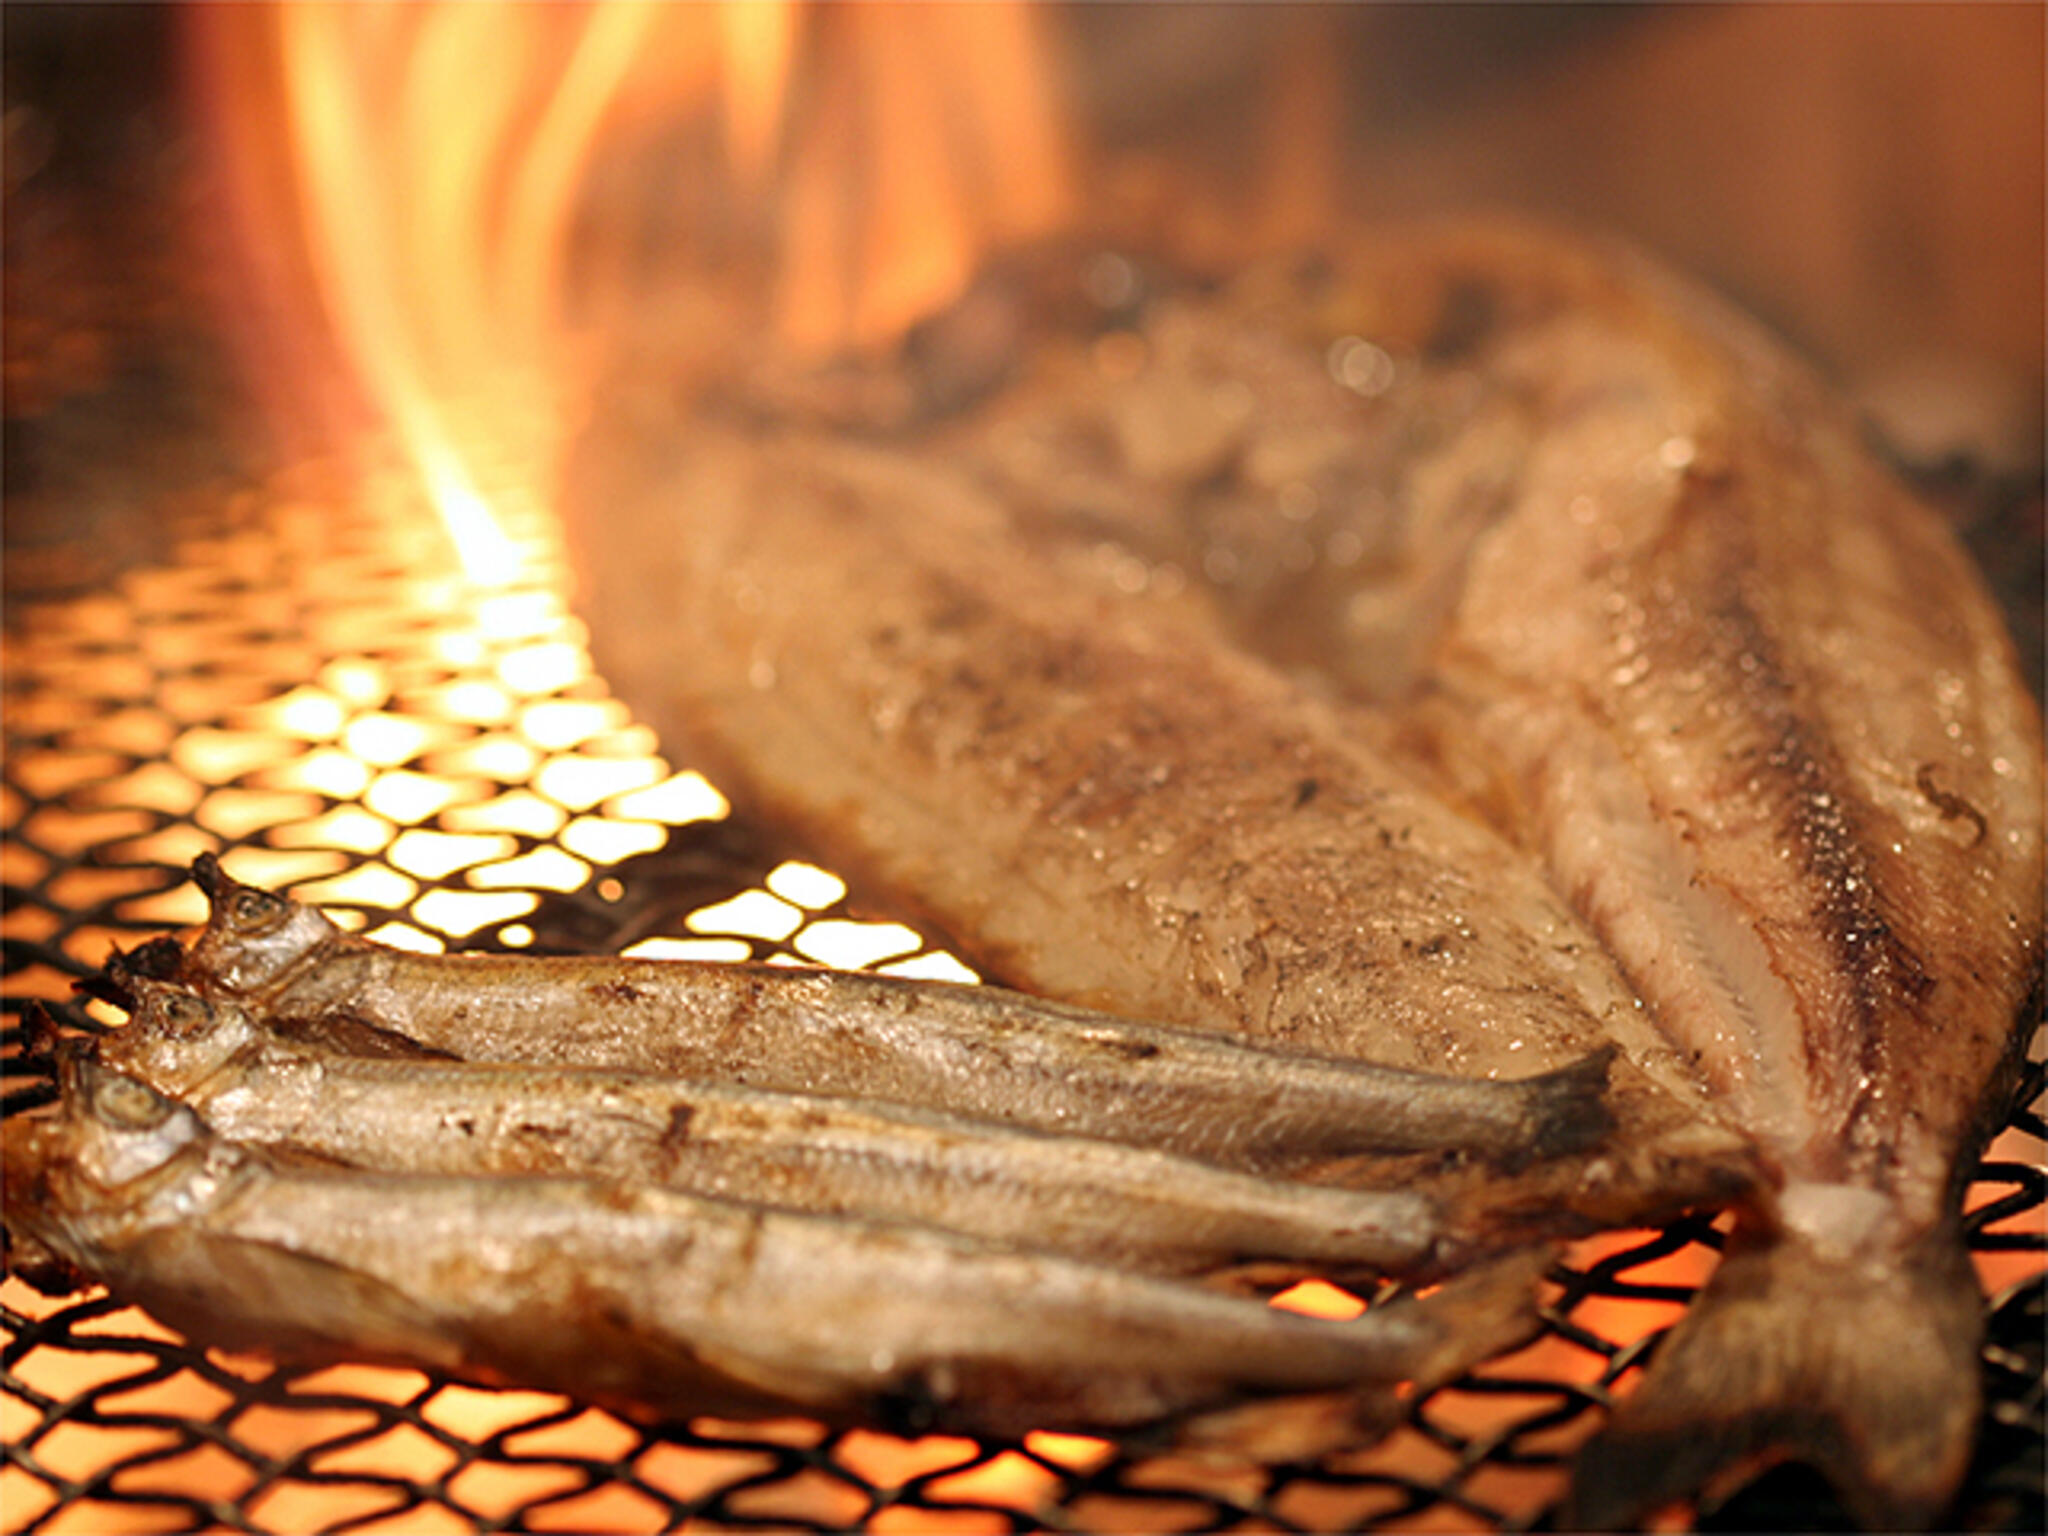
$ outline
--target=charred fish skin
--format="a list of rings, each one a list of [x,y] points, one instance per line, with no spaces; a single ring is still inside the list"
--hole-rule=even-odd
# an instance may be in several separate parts
[[[1610,1055],[1599,1041],[1541,1074],[1495,1083],[1256,1047],[986,988],[760,965],[513,956],[420,957],[347,934],[315,909],[234,881],[205,858],[194,869],[211,900],[210,921],[188,955],[184,979],[202,995],[246,1003],[282,1028],[331,1031],[344,1019],[431,1051],[467,1059],[610,1067],[911,1104],[1048,1131],[1096,1135],[1244,1168],[1279,1167],[1359,1153],[1443,1151],[1515,1167],[1601,1145],[1612,1123],[1607,1090]]]
[[[1724,1273],[1588,1461],[1578,1519],[1623,1524],[1732,1461],[1789,1450],[1817,1461],[1870,1524],[1928,1523],[1960,1477],[1974,1420],[1977,1289],[1954,1238],[1958,1186],[2003,1102],[2024,1030],[2040,1017],[2042,729],[1997,613],[1955,540],[1882,469],[1809,371],[1746,319],[1637,256],[1515,227],[1462,226],[1381,235],[1328,276],[1186,305],[1154,327],[1156,366],[1115,405],[1081,362],[1054,363],[1063,387],[1021,394],[1001,428],[966,422],[947,437],[1057,545],[1080,529],[1194,575],[1205,622],[1350,700],[1353,726],[1418,766],[1443,794],[1540,853],[1555,884],[1613,952],[1663,1029],[1766,1152],[1775,1194],[1751,1204]],[[1145,395],[1199,397],[1233,375],[1262,377],[1261,408],[1234,423],[1228,453],[1192,496],[1162,496],[1158,456],[1116,454],[1080,499],[1015,442],[1054,441],[1082,416],[1142,418]],[[1263,464],[1296,474],[1299,517],[1278,516]],[[1349,347],[1379,364],[1367,391],[1323,364]],[[1839,1325],[1842,1317],[1909,1345],[1875,1353]],[[1289,558],[1310,537],[1350,560]]]
[[[300,1355],[390,1358],[471,1376],[552,1386],[653,1414],[811,1412],[838,1420],[872,1420],[886,1403],[918,1400],[940,1425],[1013,1435],[1035,1425],[1124,1430],[1264,1394],[1338,1390],[1388,1398],[1402,1376],[1436,1376],[1467,1353],[1458,1307],[1401,1306],[1346,1324],[1320,1322],[1202,1289],[1048,1257],[999,1251],[915,1226],[833,1220],[589,1179],[416,1177],[294,1169],[212,1135],[191,1111],[81,1057],[70,1063],[60,1115],[12,1118],[0,1132],[8,1183],[34,1195],[9,1212],[33,1237],[197,1337],[255,1343]],[[1498,1329],[1499,1304],[1490,1297],[1481,1314]]]
[[[813,1213],[921,1223],[993,1243],[1071,1255],[1154,1273],[1201,1274],[1243,1262],[1331,1273],[1429,1276],[1485,1239],[1453,1232],[1425,1198],[1400,1190],[1362,1192],[1246,1176],[1168,1154],[933,1115],[920,1109],[596,1069],[360,1058],[274,1036],[236,1004],[212,1004],[166,983],[140,982],[129,1025],[92,1042],[95,1059],[185,1104],[228,1141],[284,1146],[349,1166],[394,1173],[602,1177]]]

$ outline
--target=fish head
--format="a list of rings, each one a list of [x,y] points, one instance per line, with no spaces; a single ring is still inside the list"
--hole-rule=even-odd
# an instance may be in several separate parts
[[[318,909],[232,879],[213,855],[207,853],[193,862],[192,874],[210,902],[207,922],[189,957],[188,970],[207,996],[246,997],[256,995],[277,983],[302,962],[345,935]]]
[[[194,1090],[258,1037],[257,1025],[248,1012],[230,1001],[211,1001],[180,984],[146,980],[133,983],[133,1008],[127,1028],[100,1039],[100,1061],[137,1074],[162,1091],[178,1095]]]
[[[63,1106],[56,1122],[66,1158],[67,1183],[78,1193],[118,1199],[177,1159],[187,1149],[208,1140],[206,1128],[194,1112],[136,1078],[101,1063],[84,1049],[72,1048],[62,1053],[57,1066]]]
[[[147,1276],[147,1260],[138,1271],[131,1262],[164,1232],[186,1233],[224,1189],[232,1188],[242,1150],[214,1138],[193,1111],[94,1058],[94,1043],[72,1040],[60,1044],[55,1062],[61,1098],[46,1111],[23,1113],[0,1122],[0,1179],[4,1179],[8,1270],[40,1290],[59,1295],[90,1278],[120,1290]]]

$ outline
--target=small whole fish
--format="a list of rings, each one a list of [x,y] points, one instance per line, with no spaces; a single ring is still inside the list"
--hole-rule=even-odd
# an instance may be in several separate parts
[[[1738,1210],[1726,1262],[1642,1383],[1584,1457],[1570,1520],[1621,1526],[1725,1473],[1789,1455],[1817,1465],[1872,1526],[1935,1523],[1965,1470],[1977,1413],[1981,1301],[1957,1235],[1959,1194],[2039,1011],[2043,924],[2041,725],[1997,613],[1953,539],[1880,465],[1811,373],[1751,323],[1638,257],[1509,226],[1437,226],[1372,236],[1338,259],[1191,298],[1159,293],[1133,327],[1138,367],[1106,370],[1089,334],[962,401],[861,433],[756,399],[680,421],[602,415],[572,474],[571,529],[599,666],[664,741],[874,889],[891,892],[992,974],[1032,992],[1365,1061],[1482,1075],[1614,1043],[1616,1132],[1578,1160],[1588,1177]],[[1728,1135],[1758,1161],[1759,1181],[1703,1187]],[[1591,1210],[1564,1181],[1547,1197]]]
[[[1545,1074],[1502,1083],[1372,1066],[1295,1051],[1261,1050],[1209,1035],[1106,1016],[993,988],[763,965],[523,956],[424,956],[377,944],[341,929],[316,908],[235,882],[207,855],[193,867],[212,904],[208,923],[184,961],[180,978],[206,997],[240,1003],[276,1024],[348,1032],[367,1050],[391,1038],[460,1059],[624,1069],[787,1091],[881,1100],[1040,1130],[1096,1136],[1240,1167],[1258,1168],[1363,1154],[1439,1151],[1516,1165],[1598,1145],[1610,1124],[1605,1084],[1610,1054],[1598,1048]]]
[[[1460,1238],[1424,1197],[1402,1190],[1363,1192],[1254,1177],[1148,1149],[958,1119],[914,1108],[613,1070],[352,1056],[278,1035],[236,1004],[210,1003],[170,983],[139,981],[130,1023],[92,1041],[93,1058],[184,1104],[225,1140],[286,1146],[357,1168],[416,1174],[542,1174],[615,1179],[811,1213],[922,1223],[993,1243],[1059,1253],[1138,1270],[1194,1274],[1254,1262],[1261,1272],[1429,1275],[1454,1264],[1482,1234]]]
[[[1401,1380],[1430,1380],[1529,1329],[1530,1313],[1450,1288],[1425,1301],[1375,1308],[1350,1323],[1316,1320],[1178,1282],[976,1243],[922,1226],[797,1213],[599,1178],[407,1175],[296,1166],[211,1133],[191,1110],[73,1052],[56,1114],[17,1115],[0,1127],[0,1166],[10,1191],[9,1220],[32,1241],[196,1337],[268,1347],[298,1358],[386,1359],[571,1392],[643,1413],[752,1415],[780,1411],[1013,1435],[1051,1425],[1103,1432],[1222,1409],[1263,1394],[1343,1393],[1362,1422],[1385,1422]],[[1525,1272],[1508,1278],[1509,1294],[1528,1289]]]

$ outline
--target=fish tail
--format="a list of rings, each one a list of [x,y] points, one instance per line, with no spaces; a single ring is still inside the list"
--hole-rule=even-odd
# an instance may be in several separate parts
[[[1827,1251],[1797,1234],[1732,1241],[1730,1252],[1687,1314],[1662,1342],[1640,1385],[1579,1455],[1566,1524],[1595,1531],[1631,1528],[1660,1507],[1701,1496],[1722,1497],[1768,1465],[1794,1460],[1823,1474],[1864,1527],[1889,1530],[1930,1529],[1940,1520],[1967,1470],[1979,1409],[1983,1304],[1960,1237],[1952,1226],[1885,1253]]]
[[[1496,1160],[1511,1171],[1541,1161],[1587,1151],[1605,1141],[1615,1129],[1616,1118],[1610,1103],[1610,1077],[1619,1049],[1608,1044],[1565,1066],[1515,1084],[1526,1094],[1527,1134],[1511,1153]]]

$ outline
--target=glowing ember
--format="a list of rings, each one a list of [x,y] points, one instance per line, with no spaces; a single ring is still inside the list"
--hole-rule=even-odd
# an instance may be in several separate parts
[[[832,905],[846,894],[844,881],[826,871],[804,863],[789,861],[770,872],[766,882],[769,889],[786,900],[807,908],[818,909]]]
[[[1365,1302],[1349,1292],[1323,1281],[1307,1280],[1290,1287],[1271,1298],[1270,1305],[1314,1317],[1343,1320],[1356,1317],[1365,1310]]]

